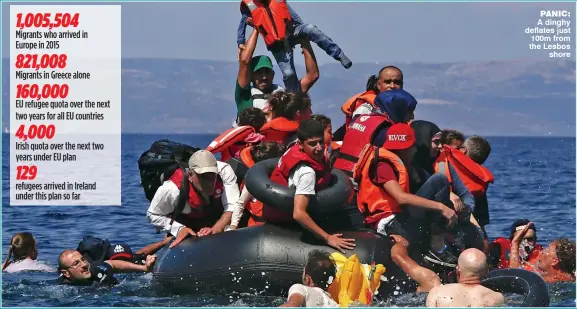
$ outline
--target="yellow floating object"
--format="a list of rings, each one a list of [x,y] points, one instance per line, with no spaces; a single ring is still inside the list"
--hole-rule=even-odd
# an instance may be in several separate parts
[[[332,297],[339,303],[340,307],[347,307],[354,302],[359,302],[366,305],[371,305],[375,291],[379,288],[381,282],[380,277],[385,273],[386,269],[382,264],[371,265],[367,264],[361,264],[356,254],[352,255],[347,259],[342,253],[335,252],[330,255],[335,262],[337,269],[336,277],[333,281],[328,290]]]

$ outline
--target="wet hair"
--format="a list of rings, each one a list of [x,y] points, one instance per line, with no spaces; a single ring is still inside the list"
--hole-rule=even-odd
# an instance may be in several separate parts
[[[480,136],[475,135],[468,138],[464,141],[463,145],[467,150],[467,155],[474,161],[478,164],[483,164],[489,156],[491,151],[491,147],[488,141],[484,138]]]
[[[396,70],[400,73],[402,81],[404,79],[402,71],[398,68],[398,67],[390,65],[392,66],[386,66],[382,68],[381,69],[376,75],[371,75],[368,79],[366,85],[366,91],[375,91],[373,92],[378,93],[380,92],[377,86],[377,85],[380,75],[384,70],[389,69],[394,69]]]
[[[256,107],[252,107],[244,110],[238,114],[238,126],[249,126],[253,127],[258,132],[262,126],[266,123],[266,116],[262,110]]]
[[[302,111],[306,110],[311,107],[311,101],[308,95],[302,92],[293,93],[280,90],[275,92],[269,96],[268,101],[275,118],[284,117],[292,121],[297,111]]]
[[[286,150],[285,144],[273,141],[262,141],[257,144],[251,147],[250,152],[251,157],[255,163],[265,160],[273,158],[277,158],[281,157]]]
[[[570,274],[574,274],[576,269],[576,253],[575,242],[570,241],[568,238],[562,238],[555,241],[556,245],[555,250],[556,248],[556,254],[559,261],[559,266],[560,270],[566,273]]]
[[[323,127],[323,129],[326,129],[330,124],[331,126],[331,119],[326,116],[319,114],[313,114],[312,116],[311,114],[311,119],[318,121]]]
[[[34,252],[35,247],[36,243],[34,238],[32,234],[28,232],[21,232],[23,233],[18,233],[13,236],[7,254],[7,256],[2,269],[3,271],[10,263],[11,256],[13,262],[23,260],[29,257],[35,259],[36,259],[36,252]]]
[[[305,274],[310,276],[315,286],[320,288],[326,290],[330,284],[330,277],[335,278],[336,274],[336,267],[333,261],[330,257],[328,253],[323,251],[318,250],[314,250],[309,253],[307,261],[305,265]]]
[[[456,130],[452,130],[444,129],[446,130],[441,130],[440,142],[444,145],[449,145],[454,141],[460,141],[464,144],[465,139],[464,135],[460,132]]]
[[[324,129],[320,122],[316,120],[312,119],[308,119],[301,122],[297,130],[297,134],[299,141],[303,142],[308,139],[315,138],[319,138],[324,139]]]
[[[509,240],[512,240],[516,232],[517,227],[526,225],[530,223],[531,221],[528,219],[526,219],[522,218],[515,221],[513,223],[510,228],[510,233]],[[537,237],[537,230],[535,225],[533,222],[533,226],[529,229],[531,229],[535,231],[535,237]]]

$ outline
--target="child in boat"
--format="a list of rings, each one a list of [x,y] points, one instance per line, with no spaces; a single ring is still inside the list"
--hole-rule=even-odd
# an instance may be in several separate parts
[[[300,90],[300,85],[295,70],[293,56],[294,58],[293,49],[299,39],[304,38],[315,43],[330,56],[341,63],[347,69],[351,67],[352,63],[337,44],[329,37],[314,25],[304,23],[300,18],[288,5],[285,0],[242,0],[240,8],[242,17],[237,32],[237,42],[239,50],[239,55],[244,48],[246,25],[248,24],[254,27],[260,34],[263,38],[268,50],[272,52],[283,75],[283,80],[287,91],[294,92]]]

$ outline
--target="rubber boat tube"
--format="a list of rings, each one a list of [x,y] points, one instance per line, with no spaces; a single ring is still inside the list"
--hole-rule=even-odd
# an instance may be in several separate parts
[[[302,282],[303,267],[309,252],[316,249],[322,250],[332,254],[335,250],[321,243],[308,232],[283,228],[268,223],[263,225],[210,235],[203,237],[189,237],[172,250],[166,247],[159,251],[153,272],[155,281],[170,293],[187,294],[206,292],[220,295],[234,292],[285,297],[292,284]],[[405,275],[394,263],[390,256],[391,240],[370,232],[354,232],[342,231],[343,237],[356,239],[356,246],[354,250],[346,250],[346,257],[356,254],[362,264],[369,264],[374,260],[376,264],[383,264],[386,270],[382,277],[377,296],[379,300],[416,292],[416,284]],[[548,285],[536,274],[519,269],[492,270],[482,284],[486,287],[500,292],[521,294],[525,296],[524,307],[546,307],[549,303]]]
[[[279,158],[274,158],[259,162],[249,169],[245,177],[245,185],[252,196],[263,203],[289,213],[293,212],[295,188],[291,188],[283,186],[271,181],[269,177],[277,164]],[[307,209],[312,212],[333,212],[341,209],[347,205],[347,200],[351,196],[353,189],[350,179],[341,171],[336,169],[332,169],[331,174],[331,181],[328,188],[320,191],[313,197],[311,198]]]
[[[524,295],[526,300],[519,307],[549,307],[550,298],[547,283],[538,274],[522,269],[499,269],[489,272],[488,277],[482,281],[482,285],[495,291],[503,293],[512,293]]]
[[[180,294],[198,293],[197,290],[216,294],[236,292],[241,293],[254,293],[275,296],[286,296],[291,285],[297,283],[301,283],[304,264],[310,251],[317,249],[332,253],[337,251],[321,243],[307,232],[286,229],[269,224],[200,237],[189,237],[172,249],[166,248],[160,251],[154,269],[154,279],[163,287]],[[370,264],[374,260],[376,264],[383,264],[387,270],[380,279],[387,282],[382,282],[378,292],[379,296],[393,295],[394,291],[403,291],[410,292],[415,290],[406,276],[392,261],[390,256],[391,240],[377,235],[371,232],[352,232],[342,231],[343,237],[356,239],[356,246],[354,250],[346,250],[346,257],[356,253],[361,263]]]

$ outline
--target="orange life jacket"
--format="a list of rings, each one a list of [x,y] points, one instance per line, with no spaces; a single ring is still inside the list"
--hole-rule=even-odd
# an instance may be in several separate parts
[[[249,215],[248,226],[255,226],[264,224],[266,222],[262,216],[263,203],[253,198],[245,203],[245,210],[249,212],[250,216]],[[252,146],[249,146],[242,149],[240,153],[239,157],[241,161],[247,168],[251,168],[255,163],[250,153]],[[240,187],[241,193],[244,187],[244,181],[243,179]]]
[[[274,182],[281,185],[288,186],[288,179],[291,172],[298,164],[305,163],[315,171],[317,182],[315,188],[318,191],[327,188],[331,180],[330,166],[323,156],[323,162],[317,162],[301,150],[300,145],[296,143],[287,150],[279,160],[277,165],[269,178]],[[286,223],[294,221],[292,213],[283,212],[265,204],[263,207],[263,215],[267,222]]]
[[[206,150],[214,154],[221,153],[221,157],[220,161],[227,161],[235,156],[240,150],[249,144],[244,141],[248,137],[257,131],[251,126],[241,126],[236,128],[231,128],[227,130],[212,141]]]
[[[472,159],[455,148],[444,145],[434,164],[435,172],[444,173],[451,183],[452,179],[449,169],[447,168],[449,161],[463,183],[473,195],[478,197],[485,194],[490,183],[494,183],[494,178],[491,172],[485,167],[476,163]]]
[[[380,128],[388,124],[388,117],[381,115],[361,115],[354,120],[349,126],[344,136],[341,148],[333,167],[341,170],[350,177],[352,177],[353,166],[359,161],[361,152],[366,145],[371,143],[374,136]]]
[[[346,118],[345,123],[345,127],[349,127],[348,126],[352,120],[352,116],[357,107],[365,103],[370,103],[374,108],[374,100],[376,97],[376,93],[371,90],[363,92],[354,95],[350,98],[342,105],[341,110],[345,114]]]
[[[393,214],[401,212],[401,208],[397,201],[388,194],[381,185],[374,184],[371,180],[370,171],[375,171],[377,166],[378,162],[386,162],[390,164],[398,175],[398,182],[404,192],[410,192],[408,174],[405,166],[400,158],[393,153],[383,148],[366,145],[361,152],[359,161],[355,166],[353,170],[353,177],[359,185],[357,197],[357,204],[358,208],[365,217],[365,224],[375,227],[381,219],[385,218]]]
[[[186,213],[186,205],[184,210],[180,212],[180,216],[183,216],[187,222],[179,222],[195,230],[211,225],[210,223],[214,224],[223,212],[224,210],[221,199],[222,194],[224,194],[223,190],[224,186],[221,178],[218,175],[213,192],[211,193],[208,201],[202,198],[201,196],[190,182],[188,182],[189,188],[189,195],[187,201],[188,206],[190,206],[190,212]],[[180,191],[183,178],[185,176],[182,169],[177,169],[168,180],[174,183]],[[174,219],[178,221],[178,217]]]
[[[256,1],[250,0],[242,0],[241,5],[241,11],[244,4],[250,11],[254,27],[263,38],[267,47],[271,47],[277,42],[285,40],[288,34],[287,31],[287,25],[292,19],[290,12],[285,0]]]
[[[288,144],[293,141],[288,141],[296,132],[300,123],[290,120],[284,117],[277,117],[266,123],[264,125],[260,130],[260,134],[265,135],[263,141],[273,141]]]
[[[342,146],[343,141],[331,141],[331,147],[332,151],[339,150]]]
[[[509,268],[509,263],[511,247],[511,242],[508,238],[498,237],[492,243],[500,247],[500,253],[499,262],[496,268],[502,269]],[[538,259],[544,248],[540,245],[535,245],[533,249],[530,253],[527,260],[522,263],[524,270],[534,271],[535,267]]]

